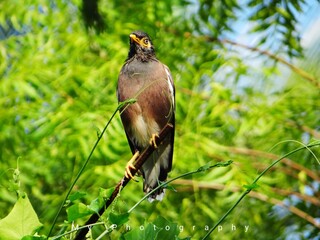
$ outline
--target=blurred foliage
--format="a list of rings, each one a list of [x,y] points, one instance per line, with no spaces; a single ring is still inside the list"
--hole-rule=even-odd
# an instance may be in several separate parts
[[[257,1],[251,0],[247,5],[255,9],[253,13],[250,17],[250,20],[254,21],[255,27],[251,30],[254,32],[263,32],[263,36],[260,41],[260,44],[264,43],[268,41],[271,48],[273,44],[278,44],[277,41],[273,41],[270,39],[277,39],[281,44],[277,47],[281,50],[287,53],[290,57],[295,56],[299,56],[302,52],[302,48],[300,45],[300,37],[297,28],[298,21],[295,16],[297,13],[302,12],[303,7],[307,3],[304,1],[295,0],[289,1],[279,1],[275,0],[267,1]],[[271,34],[272,38],[269,38]]]
[[[196,169],[210,162],[233,160],[234,164],[230,167],[213,169],[172,183],[177,192],[168,191],[163,202],[151,204],[145,201],[131,213],[127,224],[136,232],[139,226],[149,226],[161,216],[175,226],[180,238],[190,236],[195,239],[202,237],[234,203],[248,184],[272,161],[298,147],[320,138],[319,89],[299,75],[259,54],[216,40],[236,36],[237,20],[243,18],[248,26],[248,35],[259,39],[257,47],[280,55],[286,59],[300,56],[299,65],[311,74],[317,74],[319,55],[304,55],[300,43],[299,16],[306,14],[306,9],[318,3],[314,1],[247,1],[241,5],[236,1],[186,1],[182,0],[164,1],[148,1],[100,0],[93,3],[77,1],[26,0],[23,4],[15,0],[0,2],[0,177],[0,217],[4,219],[17,200],[17,186],[12,176],[18,168],[20,172],[19,188],[26,192],[43,226],[40,233],[46,235],[68,188],[86,159],[103,128],[117,107],[115,91],[118,73],[127,56],[128,48],[128,34],[137,29],[142,29],[150,34],[155,44],[158,58],[171,68],[176,87],[176,129],[174,163],[170,178]],[[291,211],[295,207],[319,223],[320,167],[314,155],[319,158],[319,148],[297,152],[275,167],[261,179],[253,194],[245,198],[212,236],[216,239],[286,239],[293,236],[299,239],[316,238],[319,229],[306,218]],[[131,153],[118,115],[108,129],[73,191],[85,192],[80,201],[87,206],[100,194],[100,188],[112,188],[123,176],[125,165]],[[112,213],[123,214],[143,196],[141,182],[128,184],[111,208]],[[71,230],[65,210],[60,215],[54,232]],[[124,225],[109,234],[112,239],[125,235],[128,226]],[[105,228],[97,227],[91,233],[97,237]],[[75,224],[83,224],[87,218],[82,218]],[[310,47],[320,50],[319,45]]]

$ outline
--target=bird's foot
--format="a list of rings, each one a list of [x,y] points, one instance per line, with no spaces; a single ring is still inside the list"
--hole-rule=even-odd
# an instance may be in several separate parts
[[[156,143],[156,138],[159,138],[159,136],[156,132],[155,134],[152,134],[152,136],[149,143],[151,143],[149,144],[155,148],[157,148],[158,147]]]
[[[134,174],[132,174],[131,170],[136,170],[135,165],[134,167],[134,162],[135,162],[139,155],[139,151],[137,151],[132,157],[128,163],[127,164],[125,170],[125,176],[127,179],[131,179],[135,181],[138,181],[134,178]]]

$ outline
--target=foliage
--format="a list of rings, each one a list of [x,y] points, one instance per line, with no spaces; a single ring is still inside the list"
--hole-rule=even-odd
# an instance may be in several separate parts
[[[231,159],[233,163],[230,167],[215,168],[172,182],[171,187],[177,192],[168,190],[163,202],[151,204],[143,200],[127,217],[126,212],[143,197],[141,182],[129,184],[90,232],[93,238],[107,235],[111,238],[133,239],[136,234],[148,234],[137,231],[141,225],[148,230],[154,225],[159,226],[153,234],[164,235],[163,226],[170,225],[178,238],[201,239],[230,208],[248,187],[251,191],[214,232],[215,238],[236,239],[287,239],[285,237],[316,238],[319,228],[319,169],[319,148],[305,149],[285,158],[260,179],[257,186],[251,184],[261,172],[275,160],[300,147],[320,138],[319,84],[314,69],[318,69],[318,55],[304,56],[300,43],[299,16],[306,14],[306,6],[313,7],[319,3],[312,1],[247,1],[242,5],[237,1],[143,1],[99,1],[95,8],[98,14],[87,15],[88,1],[67,1],[27,0],[22,4],[16,0],[0,2],[0,146],[0,214],[2,225],[7,217],[18,218],[10,213],[29,199],[38,218],[32,217],[34,224],[24,235],[34,234],[40,220],[44,227],[38,232],[40,236],[47,236],[60,205],[108,121],[118,106],[115,93],[117,77],[128,52],[128,33],[141,28],[150,34],[156,47],[158,58],[171,68],[176,87],[176,126],[174,164],[170,178],[201,168],[205,171],[209,162],[224,162]],[[51,238],[68,232],[72,233],[87,220],[85,216],[95,211],[108,192],[123,176],[125,163],[132,156],[118,115],[111,122],[72,191],[59,216]],[[239,20],[249,25],[247,36],[260,39],[254,48],[245,48],[235,40],[239,24]],[[302,72],[294,70],[292,62],[311,76],[312,81],[308,80]],[[110,219],[123,225],[115,229],[106,224]],[[277,58],[271,58],[269,53],[278,53]],[[21,195],[24,191],[28,194],[22,200]],[[235,44],[223,40],[233,39]],[[320,46],[310,46],[316,50]]]
[[[19,197],[14,207],[7,217],[6,217],[0,221],[0,233],[1,239],[10,239],[15,240],[15,239],[19,240],[29,235],[30,236],[34,234],[41,225],[36,214],[33,209],[27,195],[23,194],[25,195]]]

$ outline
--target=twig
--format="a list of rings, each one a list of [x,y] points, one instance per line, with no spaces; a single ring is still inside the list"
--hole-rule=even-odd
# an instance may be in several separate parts
[[[232,45],[241,47],[247,49],[251,51],[259,52],[259,53],[267,56],[279,62],[280,62],[290,68],[291,70],[299,75],[304,78],[316,87],[319,88],[320,88],[320,81],[313,76],[308,73],[302,69],[295,66],[284,59],[269,52],[264,50],[262,50],[256,47],[252,47],[239,43],[230,40],[224,39],[226,40],[220,40],[220,42],[225,43],[231,44]]]
[[[92,225],[92,224],[97,222],[100,217],[111,204],[118,195],[121,190],[125,187],[130,180],[124,176],[118,183],[115,188],[109,199],[106,200],[104,207],[100,209],[98,213],[94,213],[85,224],[86,225]],[[135,175],[144,163],[153,152],[156,148],[151,143],[138,157],[134,163],[135,168],[131,170],[132,175]],[[156,138],[156,145],[160,145],[173,127],[173,125],[169,124],[167,124],[161,131],[158,138]],[[75,236],[75,240],[80,240],[85,239],[85,237],[89,230],[89,228],[81,228],[76,237]]]
[[[184,191],[193,191],[195,185],[197,189],[198,188],[203,189],[226,190],[226,185],[220,183],[204,182],[199,182],[194,180],[186,179],[180,179],[175,181],[173,185],[178,185],[185,186],[189,187],[181,190],[180,188],[176,188],[179,192]],[[316,206],[320,206],[320,200],[316,197],[310,196],[293,191],[285,189],[277,188],[272,187],[271,189],[273,192],[286,197],[292,195],[293,195],[297,197],[303,201],[308,202]],[[242,189],[239,187],[235,186],[231,188],[227,188],[229,191],[234,192],[238,192]],[[249,195],[250,196],[254,197],[256,192],[252,191]]]
[[[307,213],[298,208],[297,207],[285,204],[285,202],[275,198],[270,197],[264,194],[252,191],[249,194],[249,196],[259,199],[259,200],[271,203],[275,205],[278,205],[286,209],[292,213],[303,219],[307,221],[317,228],[319,228],[320,230],[320,225],[318,221],[313,217]]]
[[[314,137],[316,139],[320,139],[320,132],[315,129],[312,129],[312,128],[305,125],[301,125],[298,123],[292,120],[287,120],[286,122],[290,127],[294,126],[293,127],[299,128],[299,129],[304,131],[308,133]]]
[[[303,69],[299,68],[280,57],[275,55],[268,51],[262,50],[256,47],[247,46],[247,45],[230,40],[226,39],[219,39],[208,36],[204,36],[206,40],[212,42],[216,41],[222,43],[226,43],[231,45],[236,46],[255,52],[265,55],[279,62],[280,62],[290,68],[291,70],[299,75],[308,81],[315,86],[315,87],[320,88],[320,83],[319,79],[316,78],[305,71]]]
[[[223,147],[225,146],[221,147],[227,151],[234,153],[239,154],[249,155],[255,157],[263,157],[268,158],[274,160],[278,158],[279,157],[275,154],[270,153],[257,150],[244,148],[234,147]],[[294,162],[288,158],[284,158],[282,162],[291,168],[299,171],[303,171],[311,178],[317,181],[320,181],[320,177],[315,173],[311,170],[295,162]]]

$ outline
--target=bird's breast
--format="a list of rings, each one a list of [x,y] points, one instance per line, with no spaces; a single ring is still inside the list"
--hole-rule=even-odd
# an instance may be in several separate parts
[[[160,131],[159,125],[152,119],[147,119],[146,120],[142,113],[138,115],[136,115],[131,126],[132,135],[132,140],[135,144],[136,146],[140,146],[144,148],[149,144],[149,141],[152,134],[157,133]]]
[[[125,107],[121,113],[121,117],[128,136],[135,146],[139,146],[141,148],[145,148],[149,143],[150,137],[161,130],[170,119],[172,109],[172,101],[170,98],[170,92],[168,84],[167,74],[162,64],[156,61],[147,63],[137,62],[131,62],[126,64],[123,68],[119,77],[118,86],[118,97],[120,102],[134,98],[136,102]]]

